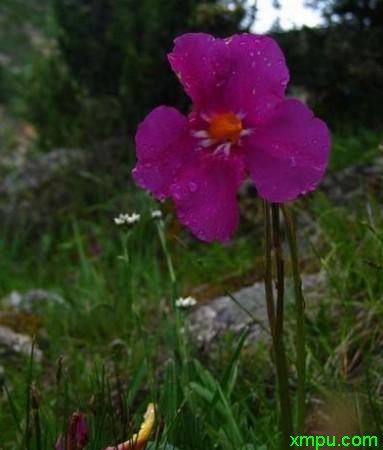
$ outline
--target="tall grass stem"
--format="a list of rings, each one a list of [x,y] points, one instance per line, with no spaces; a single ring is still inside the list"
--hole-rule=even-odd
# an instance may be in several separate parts
[[[274,353],[277,378],[278,393],[280,409],[280,420],[282,432],[282,449],[287,449],[290,445],[290,436],[293,435],[293,429],[291,411],[291,404],[289,390],[287,362],[283,338],[284,302],[284,267],[283,254],[280,235],[281,235],[279,217],[279,205],[264,202],[265,222],[265,291],[270,327],[272,331]],[[273,241],[275,252],[275,257],[277,280],[277,297],[276,308],[274,304],[272,280],[272,253],[271,236],[273,237]],[[270,220],[270,211],[271,215],[272,220]]]
[[[296,229],[293,217],[287,206],[283,204],[282,209],[287,229],[287,235],[290,251],[293,276],[296,312],[296,338],[297,360],[297,427],[297,431],[300,435],[304,434],[305,418],[305,395],[306,373],[306,358],[305,335],[305,303],[302,288],[302,284],[299,267],[298,249],[296,235]]]

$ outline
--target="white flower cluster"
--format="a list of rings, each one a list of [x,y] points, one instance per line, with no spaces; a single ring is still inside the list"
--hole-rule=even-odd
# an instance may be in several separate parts
[[[176,307],[181,308],[188,308],[196,305],[197,303],[196,299],[190,296],[189,296],[185,298],[178,298],[175,302]]]
[[[120,225],[126,224],[131,225],[139,221],[141,217],[139,213],[138,215],[136,212],[131,213],[133,214],[123,214],[121,213],[118,217],[114,218],[114,220],[115,224]]]
[[[151,213],[151,217],[154,219],[160,219],[162,216],[162,211],[160,210],[153,210]]]

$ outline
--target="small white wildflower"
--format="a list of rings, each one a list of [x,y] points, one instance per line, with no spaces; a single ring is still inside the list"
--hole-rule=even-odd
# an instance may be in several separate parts
[[[120,225],[122,225],[125,221],[123,217],[122,216],[121,214],[120,216],[119,216],[115,218],[114,219],[115,224]]]
[[[160,210],[153,210],[151,213],[151,217],[154,219],[160,219],[162,216],[162,211]]]
[[[141,217],[140,214],[138,214],[134,212],[130,216],[127,214],[125,215],[125,219],[128,224],[132,224],[139,221]]]
[[[181,308],[188,308],[196,305],[197,303],[196,299],[190,296],[189,296],[185,298],[178,298],[175,302],[176,307]]]
[[[140,214],[135,213],[137,212],[134,212],[130,215],[131,214],[120,214],[118,217],[114,218],[114,222],[118,225],[121,225],[126,224],[131,225],[139,221],[141,217]]]

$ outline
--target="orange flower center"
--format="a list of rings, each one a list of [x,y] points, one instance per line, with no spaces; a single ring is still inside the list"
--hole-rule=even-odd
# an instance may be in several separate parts
[[[240,134],[243,129],[241,120],[232,112],[223,113],[213,116],[211,120],[207,132],[208,130],[209,137],[216,140],[228,140],[232,142],[239,140]]]

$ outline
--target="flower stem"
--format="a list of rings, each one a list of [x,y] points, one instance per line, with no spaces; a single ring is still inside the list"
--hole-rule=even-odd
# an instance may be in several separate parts
[[[298,412],[297,416],[298,428],[298,434],[302,435],[304,431],[305,409],[305,385],[306,373],[305,362],[306,358],[305,347],[305,305],[299,268],[298,254],[295,223],[292,214],[286,206],[282,206],[282,209],[287,227],[287,235],[290,251],[293,275],[296,310],[296,337],[297,359],[297,371],[298,383],[297,392]]]
[[[289,391],[287,363],[283,339],[284,279],[284,267],[282,247],[280,237],[279,208],[278,204],[269,204],[264,202],[265,220],[265,290],[269,321],[272,334],[275,360],[278,390],[281,417],[280,417],[282,432],[282,448],[287,449],[290,445],[290,437],[293,433],[291,413],[291,405]],[[271,249],[271,233],[273,236],[277,276],[277,295],[276,312],[274,305],[272,281]],[[271,210],[272,220],[270,220],[270,208]]]
[[[176,305],[176,300],[178,297],[178,289],[177,280],[171,255],[170,251],[167,244],[165,233],[165,222],[160,218],[157,222],[157,229],[161,245],[166,260],[171,286],[171,293],[172,307],[175,323],[174,335],[176,354],[175,353],[176,358],[181,364],[187,361],[187,356],[186,345],[181,331],[182,327],[181,320],[181,314]]]
[[[157,221],[157,228],[160,241],[163,252],[165,256],[169,274],[171,285],[171,292],[173,303],[174,303],[178,295],[177,282],[173,264],[170,252],[168,248],[165,236],[165,226],[162,219]]]
[[[263,201],[263,205],[265,222],[265,271],[264,275],[265,283],[265,292],[267,309],[268,319],[270,327],[271,334],[274,342],[275,332],[275,311],[273,295],[272,282],[272,272],[271,249],[272,245],[271,238],[271,228],[270,209],[270,205],[265,201]]]

